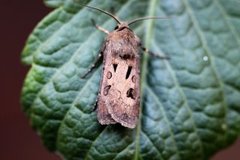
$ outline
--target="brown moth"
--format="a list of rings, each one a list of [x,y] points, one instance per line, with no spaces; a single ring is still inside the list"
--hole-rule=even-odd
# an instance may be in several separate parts
[[[102,78],[100,86],[100,90],[98,95],[97,106],[97,117],[100,124],[105,125],[120,123],[122,126],[130,128],[135,128],[138,121],[139,114],[140,100],[140,49],[149,52],[141,46],[140,40],[137,36],[128,26],[140,20],[151,19],[159,19],[162,17],[147,17],[139,18],[129,22],[121,22],[118,18],[114,16],[110,13],[94,7],[90,6],[84,6],[86,7],[100,11],[110,16],[115,19],[118,24],[114,31],[110,32],[99,26],[95,25],[97,29],[101,30],[107,34],[105,41],[98,57],[93,65],[89,70],[83,77],[85,77],[94,68],[96,63],[103,58],[103,65]],[[148,53],[152,54],[151,52]]]

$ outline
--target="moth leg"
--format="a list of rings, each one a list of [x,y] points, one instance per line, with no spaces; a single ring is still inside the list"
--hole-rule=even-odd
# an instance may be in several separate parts
[[[150,56],[155,57],[162,59],[170,59],[170,58],[166,56],[162,56],[151,51],[150,51],[146,48],[142,46],[141,45],[141,49],[145,52],[149,54]]]
[[[98,98],[97,98],[94,105],[93,111],[96,111],[98,102]]]
[[[93,69],[95,69],[102,60],[103,59],[103,55],[102,52],[100,52],[96,59],[95,58],[94,62],[88,70],[82,77],[81,75],[81,78],[85,78],[89,73],[93,71]]]
[[[105,29],[100,26],[96,25],[95,21],[92,19],[91,20],[92,22],[95,27],[99,30],[107,34],[109,34],[109,31]]]

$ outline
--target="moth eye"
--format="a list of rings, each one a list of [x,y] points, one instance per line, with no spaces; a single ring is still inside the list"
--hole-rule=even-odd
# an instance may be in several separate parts
[[[107,77],[109,80],[112,76],[112,73],[108,71],[107,73]]]
[[[133,66],[128,66],[128,69],[126,74],[126,78],[124,79],[128,79],[131,73],[132,67]]]
[[[130,97],[131,99],[135,99],[135,92],[133,88],[130,88],[127,92],[127,97]]]
[[[104,94],[106,96],[108,94],[109,90],[111,87],[111,85],[108,85],[104,87],[103,95]]]
[[[113,64],[114,73],[115,71],[116,73],[116,71],[118,64]]]
[[[117,26],[113,29],[116,30],[118,29],[118,26]]]

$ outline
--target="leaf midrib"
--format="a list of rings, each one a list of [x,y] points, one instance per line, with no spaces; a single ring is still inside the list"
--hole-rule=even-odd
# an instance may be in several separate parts
[[[139,116],[139,120],[138,122],[135,143],[135,154],[133,159],[136,160],[138,160],[140,157],[140,151],[139,144],[140,146],[139,140],[140,142],[141,126],[142,111],[143,103],[143,96],[144,88],[146,84],[147,77],[147,73],[148,69],[147,68],[148,64],[148,60],[149,58],[147,54],[142,54],[142,65],[141,70],[142,68],[141,75],[141,90],[140,88],[141,94],[141,98]],[[150,44],[151,39],[153,30],[153,20],[149,20],[145,23],[147,24],[146,31],[146,35],[144,40],[145,42],[146,47],[148,47]],[[156,6],[159,1],[160,0],[151,0],[149,4],[149,11],[148,9],[149,14],[147,15],[151,16],[154,16],[155,14],[155,12]]]

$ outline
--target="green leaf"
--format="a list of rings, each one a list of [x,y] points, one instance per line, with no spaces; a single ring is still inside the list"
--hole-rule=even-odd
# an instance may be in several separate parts
[[[70,0],[44,0],[48,6],[56,8],[38,24],[29,38],[22,54],[22,61],[32,66],[23,85],[22,98],[23,109],[29,117],[33,126],[40,135],[45,145],[49,150],[59,152],[67,159],[72,160],[79,159],[106,160],[117,159],[121,160],[136,159],[143,160],[147,159],[178,160],[200,160],[207,159],[221,149],[231,144],[238,137],[240,130],[240,41],[240,3],[234,0],[204,0],[200,1],[190,0],[120,0],[116,1],[108,0],[103,1],[95,0],[90,1]],[[103,42],[105,35],[91,25],[91,19],[95,20],[98,24],[111,31],[116,24],[111,18],[101,13],[83,7],[81,5],[88,4],[115,13],[121,20],[128,20],[144,16],[168,16],[170,20],[150,20],[137,23],[132,29],[141,37],[143,44],[153,52],[170,57],[170,60],[158,59],[143,55],[141,65],[141,110],[139,123],[135,129],[129,129],[117,125],[101,126],[97,121],[94,106],[101,77],[102,65],[90,75],[88,79],[80,78],[92,64]]]

